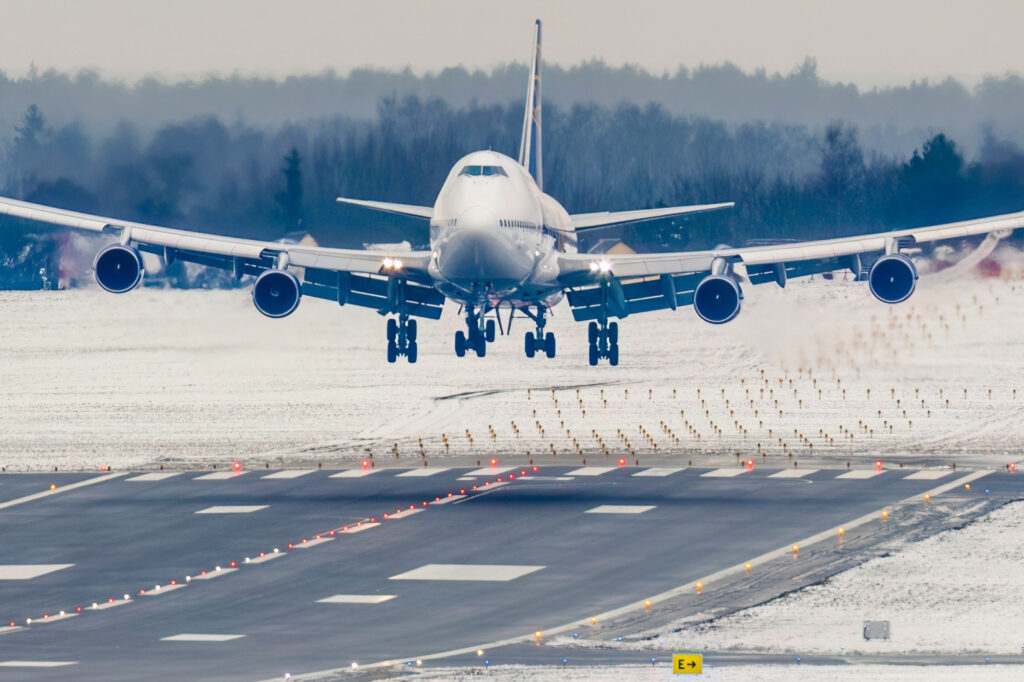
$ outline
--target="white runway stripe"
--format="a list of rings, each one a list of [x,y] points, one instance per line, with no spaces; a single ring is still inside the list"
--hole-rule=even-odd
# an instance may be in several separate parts
[[[292,479],[314,473],[314,470],[284,470],[262,476],[261,479]]]
[[[390,577],[389,580],[424,580],[447,581],[510,581],[528,574],[545,568],[545,566],[517,565],[440,564],[429,564],[416,569]]]
[[[657,477],[665,477],[685,470],[685,468],[679,467],[653,467],[633,474],[631,475],[638,477],[644,477],[648,476]]]
[[[152,482],[165,480],[178,475],[182,472],[153,472],[132,477],[132,478],[124,479],[129,482]]]
[[[469,477],[485,476],[501,474],[506,472],[515,470],[518,467],[491,467],[483,467],[466,473],[464,476]]]
[[[0,580],[27,580],[35,578],[74,566],[74,564],[44,564],[6,565],[0,564]]]
[[[922,470],[904,477],[904,480],[936,480],[942,478],[951,474],[952,472],[948,470]]]
[[[740,468],[732,468],[728,469],[718,469],[710,471],[701,475],[703,477],[733,477],[738,476],[746,472],[746,469]]]
[[[328,478],[353,478],[366,476],[375,473],[376,469],[352,469],[350,470],[346,470],[332,475]]]
[[[269,505],[227,505],[223,506],[213,506],[193,512],[196,514],[232,514],[251,513],[268,508]]]
[[[787,470],[783,470],[770,475],[768,478],[801,478],[816,472],[819,470],[815,469],[806,469],[802,470],[796,469],[789,469]]]
[[[871,469],[859,469],[857,470],[852,470],[835,477],[841,479],[868,479],[885,472],[883,471],[878,471]]]
[[[37,661],[15,660],[10,660],[6,661],[0,661],[0,667],[9,668],[47,668],[68,666],[77,664],[77,661]]]
[[[242,634],[207,634],[183,633],[177,635],[161,638],[161,641],[176,642],[224,642],[239,639],[246,636]]]
[[[243,475],[248,472],[221,471],[217,471],[193,478],[192,480],[197,481],[224,480],[231,479]]]
[[[655,506],[633,505],[601,505],[583,512],[589,514],[640,514],[655,508]]]
[[[395,595],[368,595],[346,594],[333,595],[333,596],[317,600],[317,603],[344,604],[378,604],[395,598]]]
[[[614,470],[616,467],[585,466],[566,473],[565,476],[599,476]]]
[[[435,475],[449,470],[449,468],[425,468],[419,469],[414,469],[398,474],[399,477],[423,477]]]

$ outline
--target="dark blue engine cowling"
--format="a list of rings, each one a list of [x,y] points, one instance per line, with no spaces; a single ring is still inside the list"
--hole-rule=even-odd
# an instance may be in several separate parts
[[[253,286],[252,295],[255,307],[263,314],[272,318],[280,318],[291,314],[298,306],[301,296],[301,286],[296,276],[287,270],[271,269],[260,274]]]
[[[94,262],[94,273],[97,283],[104,289],[112,293],[125,293],[137,287],[141,282],[143,275],[143,264],[141,256],[138,251],[128,246],[120,244],[112,244],[101,250],[97,255]]]
[[[695,311],[701,319],[713,324],[721,324],[731,321],[740,313],[742,295],[739,285],[732,278],[722,275],[713,274],[706,277],[695,288],[693,296],[693,306]]]
[[[908,256],[896,253],[882,256],[872,265],[868,275],[869,287],[873,295],[880,301],[891,304],[902,302],[911,296],[915,290],[918,274],[915,266]]]

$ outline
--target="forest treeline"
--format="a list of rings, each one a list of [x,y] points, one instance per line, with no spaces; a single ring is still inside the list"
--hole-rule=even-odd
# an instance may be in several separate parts
[[[520,103],[454,106],[443,99],[383,97],[371,118],[333,117],[266,128],[204,116],[161,126],[150,132],[124,119],[105,134],[91,133],[83,123],[53,124],[44,108],[29,105],[2,145],[0,188],[5,196],[137,221],[272,240],[297,230],[309,231],[325,246],[358,246],[365,242],[408,240],[423,245],[427,234],[421,223],[339,206],[334,198],[342,196],[431,205],[452,164],[469,151],[488,148],[515,156],[522,113]],[[642,250],[697,248],[758,238],[816,238],[935,223],[1024,209],[1024,150],[990,129],[982,135],[976,153],[966,154],[954,138],[940,131],[921,138],[908,155],[865,150],[858,127],[838,119],[820,129],[793,123],[723,121],[674,113],[659,104],[604,106],[584,103],[567,107],[547,104],[544,113],[545,188],[573,213],[736,200],[734,210],[626,230],[625,241]],[[0,250],[9,287],[13,271],[38,271],[27,234],[46,234],[44,229],[8,219],[0,223]]]

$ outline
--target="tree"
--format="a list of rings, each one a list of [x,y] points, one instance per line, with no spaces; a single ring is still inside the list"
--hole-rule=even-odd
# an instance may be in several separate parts
[[[285,179],[285,188],[276,194],[276,200],[283,212],[287,231],[291,231],[300,228],[302,224],[302,199],[303,193],[302,184],[301,157],[296,147],[292,147],[291,151],[284,158],[285,165],[281,171]]]

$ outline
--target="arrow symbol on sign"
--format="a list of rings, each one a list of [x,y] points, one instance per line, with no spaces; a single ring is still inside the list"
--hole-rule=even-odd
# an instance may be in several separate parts
[[[690,661],[687,665],[688,665],[688,667],[692,668],[696,667],[696,663],[694,661]]]

